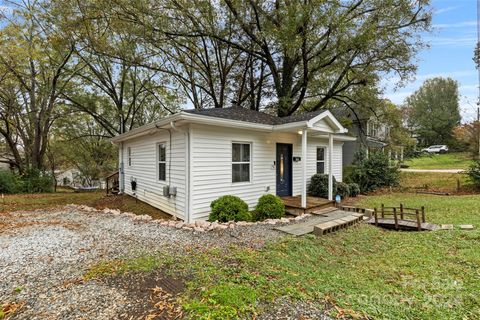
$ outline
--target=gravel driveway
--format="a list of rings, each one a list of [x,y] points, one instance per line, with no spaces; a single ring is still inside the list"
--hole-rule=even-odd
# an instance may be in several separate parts
[[[111,319],[126,318],[137,302],[131,296],[128,291],[130,280],[126,279],[127,286],[120,286],[98,281],[82,281],[82,277],[90,266],[101,261],[137,255],[141,253],[168,253],[181,254],[196,247],[224,247],[230,243],[254,247],[262,246],[266,242],[284,235],[274,230],[271,224],[238,227],[231,230],[203,232],[193,232],[160,225],[154,221],[148,222],[134,219],[130,216],[83,210],[77,206],[68,206],[60,209],[44,210],[0,214],[0,303],[15,302],[24,302],[24,306],[14,315],[14,319]]]

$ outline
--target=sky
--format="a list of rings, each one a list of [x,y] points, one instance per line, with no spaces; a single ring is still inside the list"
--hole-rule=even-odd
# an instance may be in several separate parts
[[[472,59],[477,37],[477,0],[432,0],[433,14],[432,20],[433,32],[425,35],[424,38],[430,47],[420,52],[417,63],[418,67],[417,74],[414,81],[399,89],[388,88],[384,95],[396,104],[402,104],[407,97],[420,87],[426,79],[438,76],[453,78],[459,82],[460,106],[462,117],[462,122],[470,122],[476,118],[476,105],[478,98],[478,73]]]

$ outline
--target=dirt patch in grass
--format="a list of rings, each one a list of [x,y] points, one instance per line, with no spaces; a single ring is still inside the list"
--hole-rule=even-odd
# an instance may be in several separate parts
[[[185,279],[173,277],[163,270],[155,270],[147,273],[139,272],[129,273],[107,277],[100,280],[107,285],[121,290],[126,292],[131,302],[130,309],[119,317],[121,319],[141,319],[158,320],[177,319],[181,318],[183,314],[182,309],[177,302],[177,298],[185,289]]]

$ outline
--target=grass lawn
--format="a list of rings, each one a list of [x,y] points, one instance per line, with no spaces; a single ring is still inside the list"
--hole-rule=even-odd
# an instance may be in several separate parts
[[[58,189],[58,192],[53,193],[35,194],[23,194],[5,195],[3,199],[0,199],[0,212],[8,212],[22,210],[46,209],[69,204],[81,204],[101,209],[108,207],[112,209],[119,209],[126,212],[132,212],[136,214],[148,214],[155,218],[164,219],[169,219],[171,216],[147,204],[126,195],[118,196],[105,196],[105,191],[87,192],[74,192],[70,189]]]
[[[467,174],[447,173],[417,172],[400,172],[400,186],[405,189],[411,189],[415,190],[419,189],[423,190],[447,192],[453,193],[457,192],[457,180],[459,181],[460,187],[459,192],[467,192],[473,188],[470,183]]]
[[[243,316],[251,317],[261,311],[258,302],[263,301],[269,302],[280,296],[312,301],[331,307],[331,314],[355,318],[372,317],[378,319],[480,319],[480,230],[480,196],[443,196],[398,194],[365,197],[359,200],[361,206],[397,205],[401,202],[410,207],[426,206],[428,222],[457,224],[470,223],[476,225],[477,229],[473,231],[403,232],[387,231],[366,224],[317,238],[310,236],[295,238],[287,237],[260,250],[231,247],[224,250],[209,250],[202,252],[194,250],[186,256],[178,257],[142,258],[145,264],[132,261],[114,262],[115,269],[124,272],[139,270],[147,271],[160,266],[159,260],[167,260],[167,265],[161,265],[178,275],[183,274],[187,280],[187,290],[178,301],[193,319],[233,319]],[[96,268],[107,274],[111,271],[108,262],[102,262]],[[92,271],[86,275],[92,277]]]
[[[472,159],[471,154],[467,153],[448,153],[444,154],[427,154],[417,158],[412,158],[404,162],[412,169],[467,169],[471,163]]]

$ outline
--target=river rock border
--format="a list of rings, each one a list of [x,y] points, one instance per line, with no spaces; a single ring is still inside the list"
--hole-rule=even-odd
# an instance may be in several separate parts
[[[272,225],[293,223],[307,218],[311,216],[311,214],[306,214],[294,217],[287,218],[286,216],[279,219],[267,219],[263,221],[252,222],[242,221],[236,221],[222,222],[216,221],[212,222],[204,221],[197,221],[190,223],[186,223],[180,220],[170,220],[154,219],[148,215],[140,215],[130,212],[122,212],[118,209],[109,209],[111,208],[98,209],[84,205],[79,205],[71,204],[66,206],[67,208],[76,209],[91,213],[96,213],[111,214],[115,216],[120,216],[128,218],[134,221],[150,223],[154,223],[159,225],[183,230],[187,231],[204,232],[212,231],[216,230],[221,231],[240,227],[260,225]]]

